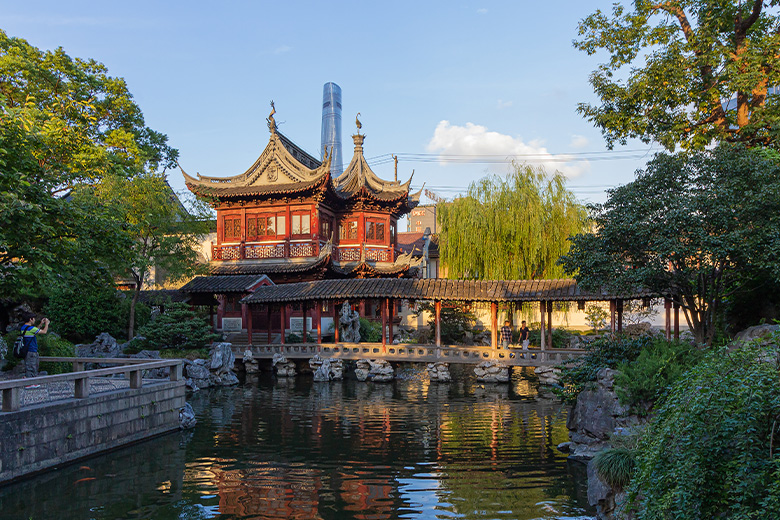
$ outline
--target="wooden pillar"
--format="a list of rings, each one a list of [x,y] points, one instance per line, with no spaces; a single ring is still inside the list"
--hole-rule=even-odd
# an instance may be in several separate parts
[[[545,300],[540,303],[540,312],[541,316],[540,329],[540,348],[543,352],[546,348],[546,344],[545,337],[546,336],[545,329],[545,318],[546,310],[547,306]]]
[[[248,305],[245,303],[241,303],[241,309],[242,327],[246,327],[247,331],[249,330],[248,323]]]
[[[334,311],[333,309],[334,319],[334,343],[339,343],[339,319],[338,304],[335,300],[333,303]]]
[[[380,300],[381,308],[381,335],[383,351],[386,347],[386,338],[387,316],[386,299]]]
[[[499,349],[498,326],[498,302],[491,302],[491,345],[493,349]]]
[[[209,304],[209,322],[212,332],[216,332],[216,324],[214,318],[214,308],[213,304]]]
[[[267,343],[270,345],[272,341],[272,337],[271,312],[271,305],[270,303],[266,305],[267,325]]]
[[[302,328],[302,343],[308,343],[306,319],[307,317],[307,302],[303,301],[302,304],[302,313],[303,317]]]
[[[248,344],[251,346],[253,342],[252,333],[252,314],[251,310],[247,305],[247,310],[246,314],[247,318],[247,336]]]
[[[673,303],[674,315],[674,337],[675,341],[678,341],[680,336],[679,331],[679,317],[680,305],[677,301]]]
[[[388,340],[391,345],[393,344],[394,333],[393,328],[395,307],[395,303],[393,299],[388,299]]]
[[[360,317],[365,317],[366,315],[366,301],[364,300],[360,300],[359,303],[359,313]]]
[[[316,314],[315,312],[316,319],[317,341],[318,345],[322,343],[321,318],[322,308],[322,301],[315,301],[316,310]]]
[[[285,345],[286,341],[285,340],[286,318],[286,304],[282,304],[280,308],[280,312],[281,316],[280,315],[281,327],[281,345]]]
[[[436,346],[439,347],[441,346],[441,301],[436,299],[435,304],[435,334]]]
[[[669,298],[665,298],[664,304],[665,314],[665,337],[667,341],[671,341],[671,313],[672,303]]]
[[[616,330],[615,316],[616,310],[616,301],[614,300],[610,300],[610,331],[613,335],[614,334]]]
[[[552,328],[552,318],[553,302],[548,300],[547,305],[547,343],[551,348],[553,347]]]
[[[622,334],[623,322],[623,315],[624,301],[621,299],[616,300],[617,323],[617,332]]]

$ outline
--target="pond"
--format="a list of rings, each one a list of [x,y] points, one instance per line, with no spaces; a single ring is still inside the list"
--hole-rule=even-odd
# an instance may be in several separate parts
[[[589,519],[584,465],[570,462],[554,447],[567,439],[566,408],[550,396],[540,396],[531,369],[515,369],[510,385],[479,384],[462,368],[453,368],[454,383],[430,383],[421,369],[408,366],[399,371],[401,378],[388,385],[353,381],[314,383],[309,375],[283,380],[264,373],[232,388],[203,390],[188,397],[200,421],[194,430],[170,434],[0,488],[0,510],[4,519],[318,519]]]

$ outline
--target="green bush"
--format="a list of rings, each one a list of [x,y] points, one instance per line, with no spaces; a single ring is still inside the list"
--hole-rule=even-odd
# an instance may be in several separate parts
[[[546,345],[546,348],[564,348],[568,346],[569,339],[574,335],[570,331],[560,328],[554,328],[552,331],[552,345]],[[529,341],[531,345],[541,345],[541,334],[539,329],[529,330]],[[519,332],[516,336],[519,337]]]
[[[37,339],[40,356],[61,357],[75,357],[75,350],[73,344],[68,341],[53,334],[38,334]],[[10,370],[23,361],[13,356],[12,349],[13,343],[20,333],[18,330],[9,333],[4,336],[4,340],[9,347],[5,357],[8,362],[3,369]],[[63,362],[42,362],[39,367],[40,371],[45,371],[50,375],[70,372],[72,369],[72,364]]]
[[[634,451],[623,447],[613,447],[600,452],[594,457],[593,462],[598,476],[606,483],[613,488],[622,489],[626,487],[630,481],[636,465],[636,455]]]
[[[165,312],[159,315],[138,330],[138,335],[145,338],[143,347],[158,350],[163,349],[198,349],[206,347],[221,337],[219,334],[213,333],[206,317],[190,309],[186,303],[169,303],[165,308]]]
[[[462,344],[465,340],[466,332],[472,332],[477,319],[464,302],[447,302],[442,304],[440,315],[440,330],[442,343],[447,344]],[[428,325],[432,333],[431,337],[435,337],[435,308],[433,302],[419,302],[414,315],[416,317],[425,312],[429,313]]]
[[[130,295],[121,292],[110,286],[102,285],[81,285],[55,286],[49,292],[49,299],[44,310],[46,316],[50,318],[53,330],[70,340],[76,342],[92,341],[99,333],[106,332],[117,338],[125,338],[129,319]],[[143,326],[149,319],[151,309],[140,303],[136,307],[136,327]]]
[[[566,402],[573,403],[579,393],[590,382],[596,381],[597,372],[603,368],[615,368],[622,363],[632,362],[637,359],[642,350],[652,342],[649,337],[631,338],[620,336],[606,336],[585,345],[586,354],[574,359],[568,360],[558,367],[561,371],[560,385],[553,387],[553,391]]]
[[[644,405],[653,403],[664,395],[671,384],[678,380],[683,373],[701,361],[704,353],[691,344],[670,342],[661,339],[657,339],[641,352],[635,361],[618,364],[618,373],[615,378],[616,392],[622,404],[629,405],[632,412],[641,415],[646,415],[648,409]]]
[[[778,453],[780,441],[780,386],[778,382],[778,349],[776,344],[771,348],[748,346],[732,351],[721,349],[707,354],[704,360],[683,375],[656,406],[654,418],[642,434],[637,449],[637,468],[627,489],[641,519],[673,518],[677,520],[695,520],[715,518],[727,520],[780,518],[780,457]]]
[[[381,323],[368,320],[362,316],[359,321],[360,323],[360,334],[362,342],[380,342],[382,339],[382,327]]]
[[[585,314],[585,321],[594,331],[598,331],[604,328],[610,316],[608,312],[599,304],[591,304],[586,307]]]

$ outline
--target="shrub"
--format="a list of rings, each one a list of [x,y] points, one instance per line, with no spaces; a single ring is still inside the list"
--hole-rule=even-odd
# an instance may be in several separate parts
[[[82,285],[62,285],[53,287],[49,294],[49,300],[45,307],[45,314],[51,319],[53,328],[64,337],[75,342],[90,341],[104,331],[117,338],[126,338],[130,303],[129,297],[112,287],[104,285]],[[136,326],[141,326],[149,321],[150,311],[147,306],[140,304],[136,306]]]
[[[360,321],[360,334],[362,342],[380,342],[382,339],[382,328],[381,323],[371,321],[361,316]]]
[[[147,324],[139,329],[138,334],[144,337],[144,347],[154,349],[167,349],[171,348],[188,350],[207,347],[211,342],[221,338],[219,334],[213,333],[207,319],[189,308],[187,304],[177,302],[166,305],[164,313],[160,314]]]
[[[632,450],[622,447],[613,447],[600,452],[594,457],[593,462],[598,476],[606,483],[613,488],[622,489],[626,487],[630,481],[636,465],[635,459],[636,455]]]
[[[591,304],[586,307],[585,314],[585,321],[595,332],[605,327],[610,314],[599,304]]]
[[[617,366],[619,373],[615,376],[616,391],[621,403],[630,406],[632,412],[641,415],[646,415],[647,409],[643,404],[651,404],[662,397],[670,386],[681,377],[683,373],[702,360],[703,352],[691,344],[675,342],[670,342],[660,339],[656,339],[638,355],[635,361],[622,363]]]
[[[75,357],[75,350],[73,344],[55,334],[38,334],[37,339],[40,356],[61,357]],[[73,364],[64,362],[42,362],[39,367],[41,371],[45,371],[50,375],[70,372]],[[24,360],[14,357],[10,347],[5,357],[7,363],[4,369],[9,371]],[[13,343],[21,332],[16,330],[5,335],[4,340],[8,346],[13,345]]]
[[[634,338],[619,336],[606,336],[585,346],[586,354],[574,359],[566,361],[558,367],[561,371],[560,384],[553,388],[554,392],[566,402],[573,403],[581,390],[590,382],[596,381],[597,372],[603,368],[615,368],[622,363],[631,362],[637,359],[642,350],[650,343],[651,339],[646,337]]]
[[[628,490],[641,519],[672,518],[683,520],[714,518],[730,520],[780,518],[780,458],[777,453],[780,436],[780,386],[778,382],[777,346],[770,348],[747,346],[731,352],[721,349],[707,354],[704,360],[682,376],[656,406],[655,417],[642,434],[637,451],[637,467]]]
[[[570,339],[573,335],[570,331],[560,328],[554,328],[552,331],[552,345],[546,345],[546,348],[565,348],[568,344]],[[539,329],[530,330],[529,337],[530,344],[535,345],[541,345],[541,333]],[[517,336],[519,339],[519,332]]]
[[[447,344],[462,344],[465,339],[465,334],[472,331],[476,322],[476,318],[465,303],[461,302],[443,302],[440,314],[440,330],[442,343]],[[424,312],[429,312],[428,326],[432,332],[432,336],[435,336],[435,311],[434,304],[429,302],[419,302],[414,314],[415,318]]]

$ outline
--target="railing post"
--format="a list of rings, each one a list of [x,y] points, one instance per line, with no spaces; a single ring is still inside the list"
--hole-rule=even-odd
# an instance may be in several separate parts
[[[74,361],[73,364],[73,372],[79,372],[84,370],[84,363],[80,361]]]
[[[180,362],[170,367],[170,381],[178,381],[182,379],[183,375],[183,364]]]
[[[74,380],[74,395],[76,399],[81,399],[89,397],[89,378],[85,376],[86,377],[81,377]]]
[[[20,387],[13,387],[11,388],[3,389],[2,394],[2,412],[10,412],[17,411],[20,407],[21,402],[20,395]]]
[[[136,370],[131,370],[129,374],[130,384],[130,388],[134,389],[141,388],[143,383],[142,382],[142,370]]]

